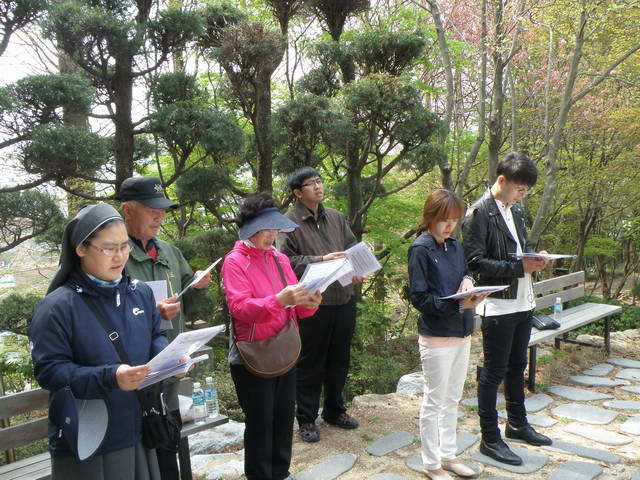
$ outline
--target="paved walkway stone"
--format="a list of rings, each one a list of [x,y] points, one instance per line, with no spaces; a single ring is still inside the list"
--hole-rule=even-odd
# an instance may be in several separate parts
[[[402,475],[387,473],[380,473],[368,478],[368,480],[406,480],[406,477],[400,476]]]
[[[545,466],[549,460],[547,456],[537,451],[527,449],[516,446],[513,444],[509,444],[510,449],[523,459],[523,464],[518,466],[509,465],[504,463],[498,462],[491,458],[480,453],[479,451],[474,453],[471,458],[472,460],[503,469],[511,472],[524,474],[534,472]]]
[[[528,422],[532,425],[543,427],[550,427],[556,424],[557,420],[547,416],[543,415],[532,414],[527,412],[527,418]],[[499,410],[497,415],[501,418],[506,419],[508,418],[506,410]]]
[[[558,406],[551,411],[552,415],[559,417],[564,417],[584,423],[593,424],[607,424],[614,420],[617,417],[618,413],[613,411],[607,410],[596,406],[573,403],[569,403]]]
[[[630,479],[631,480],[640,480],[640,470],[639,472],[635,472]]]
[[[634,440],[624,435],[600,428],[587,426],[579,424],[570,424],[565,429],[566,432],[574,434],[591,440],[595,442],[611,446],[617,446],[629,444]]]
[[[630,368],[626,368],[616,373],[616,377],[619,378],[636,381],[640,381],[640,369]]]
[[[558,469],[554,470],[548,478],[548,480],[591,480],[599,475],[603,472],[603,468],[596,464],[588,462],[573,461],[569,461],[560,466]]]
[[[312,466],[299,473],[295,474],[296,480],[333,480],[351,469],[357,460],[357,456],[351,453],[343,453],[329,458],[318,464]]]
[[[629,382],[625,380],[615,380],[605,377],[588,376],[584,375],[579,375],[577,376],[570,376],[570,381],[574,383],[579,385],[601,387],[608,387],[624,385],[629,385]]]
[[[465,451],[472,446],[481,438],[477,435],[469,433],[458,433],[456,437],[457,443],[457,450],[456,455],[459,456]]]
[[[559,385],[555,385],[547,388],[547,392],[575,401],[591,401],[615,398],[613,395],[605,394],[589,390],[581,389],[569,386]]]
[[[612,364],[606,363],[601,363],[594,366],[582,372],[583,375],[594,376],[605,376],[609,374],[614,367]]]
[[[635,385],[631,386],[623,386],[619,387],[620,389],[631,393],[638,394],[640,395],[640,385]]]
[[[608,363],[611,363],[615,365],[630,368],[640,368],[640,361],[623,358],[617,357],[612,357],[607,360]]]
[[[415,455],[417,456],[412,456],[407,458],[405,462],[406,466],[411,469],[415,471],[420,473],[424,473],[424,466],[420,455]],[[480,474],[482,470],[479,466],[472,463],[465,462],[463,461],[464,464],[473,469],[476,473]]]
[[[412,433],[405,431],[401,431],[388,434],[378,439],[367,447],[366,451],[372,455],[377,456],[383,456],[394,451],[409,445],[413,443],[415,439],[414,435]]]
[[[468,407],[477,407],[478,405],[478,401],[477,397],[473,397],[471,398],[463,399],[460,403],[465,406]],[[497,397],[497,405],[501,405],[505,404],[505,398],[503,394],[499,393]]]
[[[636,415],[628,418],[621,426],[621,430],[626,433],[633,435],[640,435],[640,415]]]
[[[536,412],[542,410],[551,404],[555,400],[551,397],[543,393],[539,393],[530,396],[525,399],[525,405],[527,412]]]
[[[608,408],[618,409],[625,410],[640,410],[640,401],[622,400],[612,400],[610,401],[606,401],[603,405]]]
[[[621,459],[616,455],[606,450],[593,448],[558,440],[554,440],[552,445],[543,447],[541,448],[559,452],[566,452],[586,458],[613,464],[619,463]]]

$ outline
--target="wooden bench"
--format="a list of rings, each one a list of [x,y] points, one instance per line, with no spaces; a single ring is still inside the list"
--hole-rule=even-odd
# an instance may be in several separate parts
[[[0,429],[0,452],[32,443],[48,436],[48,419],[46,416]],[[51,478],[51,465],[50,454],[47,452],[5,465],[0,466],[0,480],[45,480]],[[39,410],[47,410],[49,392],[43,389],[38,389],[0,397],[0,418],[9,418]],[[192,480],[192,476],[188,436],[228,422],[228,417],[220,415],[212,419],[207,418],[204,424],[197,425],[192,422],[184,423],[182,430],[178,453],[181,475],[181,480]],[[191,378],[183,378],[180,385],[180,393],[191,395]]]
[[[552,330],[539,330],[533,327],[529,343],[529,367],[528,388],[531,392],[535,392],[535,383],[537,344],[554,339],[555,348],[560,348],[561,342],[570,343],[593,347],[604,347],[607,353],[610,353],[610,327],[611,317],[623,309],[619,306],[595,303],[586,303],[570,308],[564,308],[569,301],[578,299],[584,296],[585,291],[584,287],[585,275],[584,270],[537,282],[532,285],[536,296],[536,311],[544,310],[554,305],[556,297],[561,297],[563,304],[563,311],[558,318],[562,327]],[[597,345],[568,338],[569,332],[583,326],[599,321],[604,319],[604,345]]]

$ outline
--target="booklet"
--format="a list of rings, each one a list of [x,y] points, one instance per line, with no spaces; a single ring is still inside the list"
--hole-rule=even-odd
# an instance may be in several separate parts
[[[365,242],[362,241],[346,250],[345,253],[350,262],[353,269],[353,275],[346,275],[338,279],[343,287],[352,283],[352,277],[355,276],[366,277],[382,268],[382,267],[378,260]]]
[[[351,284],[353,276],[358,276],[365,277],[382,268],[380,264],[369,248],[364,242],[360,242],[352,247],[345,251],[346,257],[328,261],[312,263],[307,266],[299,282],[304,285],[309,291],[317,291],[324,292],[329,285],[338,280],[344,286]]]
[[[160,302],[162,300],[168,298],[167,281],[165,280],[155,280],[151,281],[144,282],[152,289],[156,303]]]
[[[174,371],[165,377],[172,376],[178,373],[185,373],[180,370],[188,367],[197,361],[205,360],[200,356],[186,363],[181,363],[182,359],[190,356],[215,336],[225,330],[224,324],[218,326],[210,327],[181,333],[164,349],[147,363],[151,371],[145,378],[143,385],[149,379],[156,377],[163,372]],[[146,384],[147,386],[160,380],[156,380]]]
[[[516,257],[517,259],[530,258],[534,258],[550,260],[576,258],[576,255],[572,255],[541,253],[519,253],[521,254],[512,253],[511,255]]]
[[[311,292],[320,291],[321,293],[325,291],[328,286],[340,278],[349,275],[354,276],[354,271],[347,257],[328,261],[312,263],[307,266],[299,282],[306,287]]]
[[[466,291],[443,297],[439,298],[443,300],[446,299],[450,299],[455,300],[459,299],[473,295],[479,295],[487,293],[491,293],[503,290],[509,287],[509,285],[503,285],[499,286],[484,286],[474,287]]]
[[[138,388],[139,390],[170,377],[181,374],[186,374],[193,364],[209,359],[209,354],[204,354],[193,358],[176,366],[150,373],[145,378]]]

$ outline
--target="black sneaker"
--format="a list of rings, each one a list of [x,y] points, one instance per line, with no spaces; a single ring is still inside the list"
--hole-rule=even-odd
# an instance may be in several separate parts
[[[521,440],[533,446],[552,445],[552,440],[548,437],[538,433],[528,424],[521,427],[514,427],[507,423],[505,430],[505,435],[507,438]]]
[[[320,441],[320,436],[319,431],[315,423],[306,423],[300,425],[299,431],[299,435],[303,442],[314,443]]]
[[[358,428],[359,424],[355,418],[351,416],[346,413],[342,413],[337,419],[329,419],[323,417],[325,422],[331,425],[333,425],[343,429],[354,429]]]

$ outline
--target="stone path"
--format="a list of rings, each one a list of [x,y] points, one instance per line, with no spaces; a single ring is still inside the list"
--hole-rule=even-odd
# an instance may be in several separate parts
[[[576,461],[569,461],[561,466],[549,476],[549,480],[590,480],[601,474],[604,470],[599,466],[592,463]]]
[[[526,404],[530,423],[554,440],[552,446],[536,447],[509,441],[510,447],[525,460],[521,466],[512,466],[496,462],[478,451],[477,421],[472,428],[467,420],[465,429],[458,432],[458,457],[478,472],[481,479],[508,480],[516,477],[551,480],[590,480],[597,477],[603,479],[640,480],[640,361],[612,356],[606,363],[597,364],[569,378],[572,383],[580,386],[554,385],[541,392],[527,395]],[[360,450],[318,457],[314,464],[292,470],[297,480],[411,480],[424,479],[422,459],[420,453],[420,432],[415,420],[419,411],[419,396],[415,402],[416,408],[405,430],[382,432],[373,438],[367,438],[368,444]],[[234,470],[237,474],[242,455],[232,454],[220,454],[217,469],[224,474],[216,476],[204,455],[193,456],[194,472],[206,480],[239,478],[224,473]],[[477,417],[477,398],[466,398],[461,403],[460,416],[464,418]],[[397,390],[415,394],[421,392],[419,373],[406,376],[410,385]],[[499,410],[502,432],[507,411]],[[202,454],[203,444],[194,438],[195,449]],[[366,434],[360,429],[351,434],[365,438]],[[498,404],[504,405],[504,397],[500,396]],[[363,473],[362,464],[371,466]],[[313,446],[307,446],[307,452],[313,452]]]

